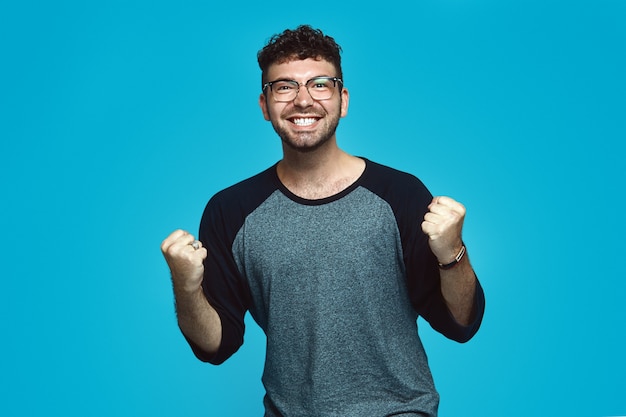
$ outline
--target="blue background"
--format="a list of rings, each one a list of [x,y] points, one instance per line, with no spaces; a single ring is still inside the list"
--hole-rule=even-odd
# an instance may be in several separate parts
[[[263,391],[260,381],[264,351],[263,334],[250,322],[244,347],[220,368],[200,363],[192,355],[176,326],[168,270],[158,247],[175,227],[196,231],[204,204],[214,192],[265,168],[280,158],[280,143],[257,107],[260,79],[255,53],[272,34],[308,22],[334,36],[343,48],[345,83],[351,93],[350,113],[341,123],[337,135],[343,149],[418,175],[435,194],[451,195],[468,207],[464,238],[487,295],[487,310],[482,329],[470,343],[458,346],[419,322],[441,399],[440,416],[626,416],[626,360],[624,345],[626,278],[624,272],[624,141],[626,137],[626,2],[619,0],[573,1],[476,1],[448,0],[320,3],[296,3],[165,1],[49,2],[27,0],[0,5],[0,151],[2,259],[0,302],[0,414],[4,416],[260,416]]]

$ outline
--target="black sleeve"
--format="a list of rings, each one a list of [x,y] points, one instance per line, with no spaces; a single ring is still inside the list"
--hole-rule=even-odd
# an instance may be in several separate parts
[[[199,239],[207,250],[208,254],[204,263],[205,273],[202,285],[206,298],[215,309],[220,317],[222,329],[222,338],[220,348],[215,355],[208,354],[187,338],[194,353],[200,360],[214,364],[221,364],[238,350],[242,344],[245,330],[244,317],[250,306],[251,300],[250,290],[245,277],[241,275],[233,253],[233,243],[247,216],[259,206],[276,188],[275,168],[271,167],[261,173],[221,191],[211,198],[204,211],[200,224]]]
[[[205,273],[202,285],[207,300],[215,309],[220,317],[222,329],[222,340],[218,352],[214,355],[210,355],[201,349],[187,337],[187,339],[194,353],[200,360],[214,364],[221,364],[239,349],[242,344],[245,327],[244,322],[244,317],[249,305],[249,294],[243,279],[240,275],[231,250],[234,238],[241,221],[233,217],[229,207],[221,199],[221,195],[217,194],[208,203],[201,220],[199,234],[199,239],[207,250],[208,254],[204,264],[205,268]]]
[[[392,175],[394,180],[386,182],[390,185],[383,193],[395,214],[401,238],[409,295],[413,306],[417,313],[425,319],[434,329],[450,339],[460,342],[465,342],[471,339],[480,326],[483,317],[485,301],[482,288],[478,282],[474,302],[474,321],[468,326],[463,326],[456,321],[450,312],[441,293],[441,284],[437,260],[432,252],[428,243],[428,238],[421,228],[421,224],[432,200],[432,195],[419,179],[409,174],[390,171],[382,171],[379,175],[380,182],[385,175]]]

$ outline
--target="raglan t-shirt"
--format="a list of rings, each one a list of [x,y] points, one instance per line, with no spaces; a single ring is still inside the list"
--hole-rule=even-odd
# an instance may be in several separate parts
[[[417,319],[420,314],[436,330],[455,341],[466,342],[478,331],[484,310],[484,294],[478,284],[474,304],[475,321],[469,326],[459,325],[450,314],[441,295],[439,269],[420,225],[433,197],[416,177],[365,159],[366,168],[358,180],[342,192],[324,199],[308,200],[292,194],[278,179],[275,165],[259,174],[218,193],[207,204],[200,226],[200,239],[208,251],[203,288],[207,299],[219,314],[222,325],[222,343],[216,355],[209,355],[189,340],[192,348],[200,360],[218,364],[230,357],[243,343],[244,317],[248,311],[267,336],[266,358],[262,381],[266,390],[264,401],[266,416],[436,416],[439,399],[417,330]]]

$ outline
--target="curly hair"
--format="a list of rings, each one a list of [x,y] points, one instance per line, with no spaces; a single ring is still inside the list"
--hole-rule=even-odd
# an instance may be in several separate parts
[[[257,58],[259,66],[262,72],[262,80],[264,80],[265,75],[270,65],[277,63],[283,63],[293,60],[303,60],[309,58],[325,60],[333,64],[338,73],[337,77],[342,78],[341,59],[341,48],[332,37],[325,35],[320,29],[315,29],[308,25],[300,25],[294,30],[288,29],[279,34],[273,35],[262,49],[257,54]]]

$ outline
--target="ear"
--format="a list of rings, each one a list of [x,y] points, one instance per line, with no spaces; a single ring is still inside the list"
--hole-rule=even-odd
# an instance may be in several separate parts
[[[261,93],[259,97],[259,104],[261,108],[263,115],[263,116],[266,121],[270,121],[269,111],[267,103],[267,99],[265,95],[266,94]]]
[[[346,88],[342,88],[341,95],[341,116],[342,118],[346,116],[348,112],[349,102],[349,93],[347,89]]]

